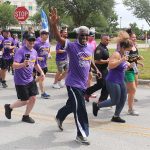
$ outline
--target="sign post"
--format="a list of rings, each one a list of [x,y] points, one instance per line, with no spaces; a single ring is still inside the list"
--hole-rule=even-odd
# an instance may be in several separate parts
[[[18,7],[15,9],[14,16],[18,21],[20,23],[21,27],[21,38],[22,40],[23,32],[23,24],[25,20],[29,17],[29,12],[25,7],[21,6],[22,7]]]

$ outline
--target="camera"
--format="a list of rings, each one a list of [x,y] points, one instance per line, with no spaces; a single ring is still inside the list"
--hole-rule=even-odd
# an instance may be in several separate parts
[[[29,60],[30,56],[30,54],[25,54],[25,60]],[[28,67],[30,65],[25,66]]]

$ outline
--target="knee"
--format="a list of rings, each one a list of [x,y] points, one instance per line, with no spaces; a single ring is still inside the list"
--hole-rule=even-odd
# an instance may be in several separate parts
[[[37,97],[34,96],[30,97],[30,98],[28,102],[29,103],[34,104],[36,100],[36,98]]]
[[[130,87],[132,88],[128,89],[128,93],[131,94],[135,94],[136,90],[136,87]]]

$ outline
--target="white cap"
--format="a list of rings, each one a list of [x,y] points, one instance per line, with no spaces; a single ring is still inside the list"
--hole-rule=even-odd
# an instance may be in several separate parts
[[[40,32],[40,34],[48,34],[50,32],[45,29],[41,29]]]

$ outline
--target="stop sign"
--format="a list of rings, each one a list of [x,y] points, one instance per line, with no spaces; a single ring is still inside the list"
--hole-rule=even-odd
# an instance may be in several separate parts
[[[25,21],[29,16],[29,11],[24,7],[17,7],[14,13],[14,17],[19,21]]]

